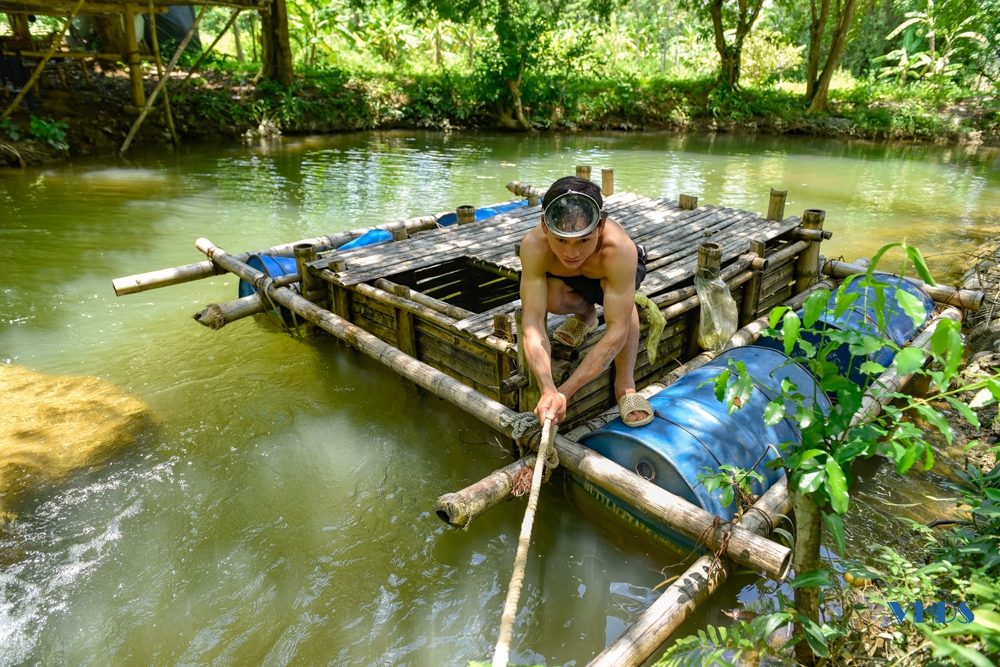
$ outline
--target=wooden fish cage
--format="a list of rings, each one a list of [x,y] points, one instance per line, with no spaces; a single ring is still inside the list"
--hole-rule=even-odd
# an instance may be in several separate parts
[[[307,270],[328,287],[316,302],[396,348],[518,412],[532,411],[540,393],[519,345],[517,321],[519,314],[520,241],[539,221],[541,208],[537,203],[475,224],[460,224],[399,237],[392,243],[333,252],[307,263]],[[649,255],[648,273],[640,289],[661,309],[667,320],[658,345],[655,361],[650,362],[645,348],[649,325],[643,321],[635,377],[639,389],[653,382],[666,371],[697,355],[698,301],[693,283],[699,245],[709,240],[722,246],[721,271],[739,308],[741,327],[816,281],[819,243],[830,234],[822,231],[823,211],[807,211],[803,217],[784,217],[785,192],[772,190],[768,216],[725,207],[698,204],[697,198],[656,199],[625,192],[606,196],[605,209]],[[611,368],[577,392],[568,406],[567,421],[570,427],[614,404]],[[599,341],[605,330],[604,322],[577,350],[553,342],[553,379],[558,385],[571,375],[584,355]],[[539,189],[514,182],[509,190],[538,197]],[[550,335],[567,317],[551,315],[547,323]]]

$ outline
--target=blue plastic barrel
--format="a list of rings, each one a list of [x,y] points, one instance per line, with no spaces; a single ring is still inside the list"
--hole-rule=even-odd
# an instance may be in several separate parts
[[[885,286],[884,291],[886,310],[884,317],[884,336],[901,346],[914,337],[930,318],[935,306],[933,300],[921,289],[910,282],[893,276],[875,274],[875,278]],[[878,320],[876,314],[876,295],[874,286],[862,287],[856,279],[845,289],[846,293],[856,293],[860,295],[839,318],[834,319],[832,312],[825,313],[813,328],[821,329],[851,330],[870,335],[878,335]],[[865,359],[856,357],[850,353],[846,344],[829,353],[828,360],[836,365],[840,373],[848,377],[853,382],[860,385],[865,382],[866,376],[858,370]],[[925,310],[925,319],[915,327],[911,317],[904,312],[897,299],[898,288],[920,299]],[[889,347],[883,347],[866,358],[888,368],[894,357],[894,353]],[[756,345],[784,351],[783,342],[776,338],[762,337]],[[820,347],[821,335],[805,332],[801,337],[816,346]],[[836,294],[830,296],[827,310],[832,311],[836,304]],[[796,346],[792,356],[805,356],[800,347]],[[802,310],[797,313],[802,317]]]
[[[360,247],[375,245],[391,241],[393,240],[393,234],[385,230],[374,229],[357,238],[339,247],[337,251],[344,251]]]
[[[801,434],[794,421],[786,418],[771,428],[765,425],[763,418],[765,406],[780,394],[781,380],[788,378],[797,385],[799,393],[816,398],[825,414],[831,407],[829,399],[820,391],[811,373],[776,350],[753,346],[731,349],[706,365],[685,375],[649,400],[655,411],[654,420],[646,426],[635,428],[625,426],[619,418],[604,427],[581,438],[581,443],[671,492],[725,519],[733,518],[735,507],[721,507],[719,492],[709,493],[696,481],[705,466],[716,472],[721,464],[727,464],[760,473],[766,482],[752,486],[753,493],[761,494],[782,476],[783,472],[764,468],[777,454],[768,446],[798,440]],[[740,409],[728,415],[726,405],[715,398],[714,381],[730,360],[745,363],[747,371],[755,380],[755,389],[750,400]],[[616,504],[654,532],[676,544],[691,546],[692,542],[616,498],[605,496],[601,502]]]
[[[297,273],[297,267],[294,259],[264,255],[251,255],[247,262],[249,266],[273,278]],[[238,288],[238,295],[242,298],[258,292],[257,288],[241,279]],[[283,306],[278,306],[278,311],[283,320],[289,323],[293,321],[292,312]],[[272,308],[270,312],[275,313]]]
[[[524,207],[528,205],[528,200],[518,200],[490,207],[478,208],[476,210],[475,221],[482,221],[513,210]],[[457,223],[457,215],[453,212],[442,216],[438,221],[439,226],[449,226]]]

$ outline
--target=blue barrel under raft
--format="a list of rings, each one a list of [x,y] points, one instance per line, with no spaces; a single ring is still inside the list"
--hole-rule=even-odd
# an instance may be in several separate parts
[[[876,274],[874,278],[885,286],[884,293],[886,308],[884,319],[885,336],[901,347],[916,335],[928,322],[935,307],[933,300],[921,289],[908,281],[894,276]],[[845,289],[845,293],[859,293],[858,297],[840,317],[835,319],[832,312],[836,304],[836,294],[831,295],[826,312],[812,328],[818,329],[851,330],[865,334],[876,335],[878,331],[878,320],[876,314],[876,295],[874,286],[862,287],[856,279]],[[829,353],[828,360],[836,365],[840,373],[859,385],[866,381],[866,376],[858,370],[860,366],[867,359],[888,367],[892,362],[895,353],[887,346],[865,357],[853,356],[846,344]],[[898,301],[897,290],[902,290],[916,297],[924,306],[926,316],[917,326],[911,317],[904,312]],[[762,337],[755,345],[784,351],[784,342],[776,338]],[[801,337],[818,348],[820,344],[820,334],[803,333]],[[805,356],[797,344],[791,356]],[[800,319],[803,314],[800,309],[798,313]]]
[[[765,427],[763,416],[766,405],[779,395],[781,381],[787,377],[798,386],[800,394],[817,396],[820,408],[825,414],[831,407],[830,399],[820,391],[811,373],[799,364],[790,363],[784,354],[772,349],[754,346],[731,349],[704,366],[683,376],[679,380],[650,399],[656,415],[651,423],[641,428],[626,427],[619,419],[581,438],[581,443],[661,487],[726,520],[734,516],[734,506],[722,507],[717,492],[709,494],[696,478],[708,467],[714,473],[723,463],[760,473],[766,482],[752,486],[753,493],[761,494],[784,473],[764,467],[778,455],[768,446],[799,439],[797,424],[787,418],[772,427]],[[731,360],[744,363],[749,374],[755,378],[755,390],[749,402],[732,414],[727,414],[726,404],[715,399],[714,382]],[[640,528],[683,548],[693,548],[693,541],[675,532],[621,500],[584,482],[584,489],[620,515],[624,514],[638,522]]]

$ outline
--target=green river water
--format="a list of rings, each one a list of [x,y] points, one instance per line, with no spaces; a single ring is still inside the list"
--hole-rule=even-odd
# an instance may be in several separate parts
[[[507,462],[488,429],[335,340],[292,337],[252,318],[213,332],[190,319],[204,305],[236,297],[236,280],[230,275],[116,299],[111,278],[201,260],[192,243],[203,235],[232,253],[471,204],[509,200],[504,184],[515,179],[543,185],[583,164],[615,167],[618,188],[652,196],[699,195],[702,202],[766,211],[769,188],[788,189],[788,215],[813,207],[827,210],[825,254],[851,259],[903,238],[921,246],[937,276],[955,281],[968,251],[1000,232],[1000,157],[996,150],[792,139],[628,134],[519,137],[476,133],[374,132],[243,145],[184,146],[177,154],[157,152],[0,174],[0,361],[51,374],[96,375],[143,398],[156,414],[158,427],[109,462],[31,496],[18,510],[19,519],[0,534],[0,665],[460,665],[492,655],[524,505],[512,502],[476,521],[466,533],[447,528],[432,512],[437,495],[461,488]],[[514,661],[583,666],[655,600],[657,584],[680,571],[678,555],[658,549],[578,503],[559,481],[544,488],[513,645]],[[924,493],[941,496],[945,470],[901,480],[887,470],[869,474],[848,527],[852,546],[893,540],[906,531],[884,504],[918,502]],[[696,624],[728,622],[721,612],[757,598],[763,589],[751,576],[734,578],[695,619]]]

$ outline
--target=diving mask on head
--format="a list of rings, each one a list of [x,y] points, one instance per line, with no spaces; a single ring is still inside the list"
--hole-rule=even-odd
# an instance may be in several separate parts
[[[545,224],[550,232],[561,238],[579,238],[587,235],[594,231],[600,223],[607,215],[595,199],[588,195],[577,191],[569,190],[546,203],[543,211]]]

